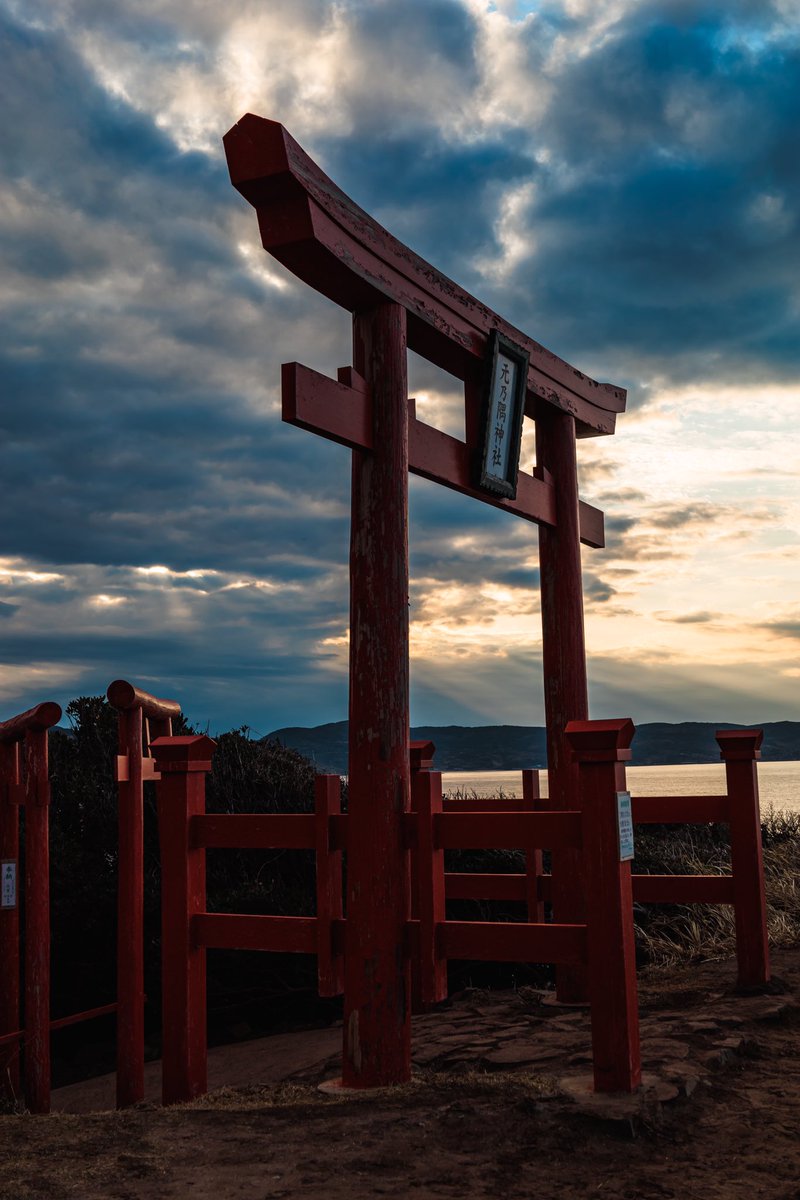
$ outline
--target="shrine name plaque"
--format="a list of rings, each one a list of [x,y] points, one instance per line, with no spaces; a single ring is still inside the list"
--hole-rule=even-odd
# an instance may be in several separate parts
[[[529,354],[494,329],[489,338],[484,388],[484,435],[478,483],[482,489],[509,499],[516,498]]]

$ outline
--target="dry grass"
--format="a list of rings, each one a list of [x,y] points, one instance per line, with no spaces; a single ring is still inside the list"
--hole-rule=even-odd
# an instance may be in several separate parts
[[[531,1071],[493,1072],[476,1069],[454,1072],[421,1067],[408,1083],[384,1089],[358,1090],[327,1093],[312,1084],[286,1083],[221,1089],[201,1097],[189,1104],[181,1106],[181,1110],[208,1110],[253,1111],[297,1109],[312,1107],[363,1104],[372,1107],[378,1094],[384,1103],[404,1107],[416,1099],[422,1102],[434,1101],[439,1094],[452,1097],[453,1091],[475,1097],[501,1094],[507,1100],[537,1100],[557,1093],[556,1078]]]
[[[730,957],[735,954],[734,910],[728,905],[670,905],[645,907],[636,905],[637,945],[642,959],[647,965],[662,966],[685,962],[711,961]],[[800,893],[796,884],[800,870],[800,813],[775,813],[771,808],[762,816],[762,832],[769,940],[773,949],[800,944]],[[729,874],[730,855],[726,825],[712,826],[660,827],[637,831],[637,859],[634,869],[663,874]]]
[[[728,905],[635,905],[635,910],[637,953],[640,967],[662,967],[676,964],[725,959],[735,954],[734,910]],[[770,945],[775,949],[800,944],[800,813],[775,812],[771,807],[762,814],[762,834]],[[728,874],[730,870],[730,850],[727,824],[639,826],[636,830],[636,858],[632,867],[636,874]],[[518,872],[525,871],[524,854],[514,851],[474,851],[447,853],[447,870]],[[464,911],[457,914],[467,919],[519,919],[519,913],[503,905],[476,901],[463,903]],[[461,789],[447,793],[454,798],[476,799],[477,792]],[[550,868],[545,854],[545,871]]]

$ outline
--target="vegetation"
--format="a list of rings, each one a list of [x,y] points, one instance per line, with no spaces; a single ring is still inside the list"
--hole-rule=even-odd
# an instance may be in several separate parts
[[[735,954],[734,909],[725,905],[665,905],[644,907],[636,905],[637,945],[642,962],[658,966],[676,963],[726,958]],[[770,809],[762,814],[762,834],[770,943],[774,948],[800,943],[800,896],[796,882],[800,874],[800,813],[775,812]],[[652,826],[637,829],[635,870],[656,874],[726,874],[730,869],[728,826],[720,824],[696,826]]]
[[[52,788],[51,831],[52,1010],[55,1018],[111,1002],[116,994],[117,791],[113,773],[118,740],[116,714],[103,697],[79,697],[66,707],[70,731],[54,730],[49,741]],[[251,1025],[271,1024],[317,1004],[314,962],[301,956],[246,955],[212,950],[208,957],[210,1031],[212,1039],[228,1037],[232,1026],[245,1034]],[[207,788],[208,812],[313,811],[314,766],[296,752],[277,743],[253,740],[246,727],[220,735]],[[211,911],[313,913],[314,865],[311,853],[288,851],[210,851],[207,872],[208,906]],[[145,987],[148,998],[146,1021],[156,1053],[160,1014],[160,870],[154,784],[145,784]],[[76,1039],[109,1039],[101,1021],[59,1034],[56,1045],[68,1055]],[[175,728],[175,733],[193,732],[182,720]]]
[[[102,697],[80,697],[66,707],[71,731],[53,731],[50,745],[52,785],[51,864],[53,1016],[60,1016],[109,1003],[115,996],[117,837],[117,799],[113,768],[117,747],[116,714]],[[209,954],[210,1038],[219,1040],[308,1019],[324,1020],[336,1013],[336,1003],[317,1000],[315,960],[299,955],[263,955],[216,951]],[[219,736],[206,802],[209,812],[312,811],[315,766],[300,754],[276,741],[256,741],[246,727]],[[314,862],[309,851],[210,851],[208,857],[208,907],[220,911],[310,914],[314,911]],[[734,954],[733,912],[725,906],[636,906],[637,950],[642,967],[722,957]],[[772,945],[800,942],[800,897],[795,883],[800,873],[800,815],[767,812],[762,823]],[[723,825],[643,827],[637,830],[635,871],[658,873],[724,873],[728,868],[727,828]],[[145,958],[148,1030],[154,1055],[160,1026],[160,875],[154,786],[145,786]],[[550,979],[549,968],[488,964],[452,964],[451,990],[466,986],[545,985]],[[448,870],[524,871],[522,854],[488,851],[448,855]],[[460,901],[450,906],[450,916],[468,919],[521,919],[523,906]],[[113,1037],[113,1020],[65,1030],[56,1046],[79,1045],[85,1061],[87,1037],[109,1044]]]

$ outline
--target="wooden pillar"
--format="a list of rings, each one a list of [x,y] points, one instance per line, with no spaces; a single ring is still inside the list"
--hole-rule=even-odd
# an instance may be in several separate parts
[[[127,1107],[144,1099],[144,957],[143,934],[144,888],[143,769],[143,715],[141,707],[137,706],[120,712],[118,720],[120,755],[127,755],[127,778],[118,783],[118,823],[119,835],[118,868],[117,1017],[117,1079],[116,1092],[117,1108]]]
[[[543,923],[545,919],[544,903],[539,894],[539,882],[544,873],[542,849],[535,845],[528,845],[525,851],[526,877],[526,898],[528,913],[528,921],[536,923]],[[523,797],[526,811],[537,811],[544,807],[541,802],[538,770],[522,769]]]
[[[373,418],[373,451],[353,451],[351,539],[349,774],[343,1085],[360,1089],[402,1082],[410,1078],[410,967],[405,947],[406,923],[410,916],[409,856],[404,844],[403,813],[409,809],[408,476],[407,356],[405,309],[391,302],[354,316],[354,369],[365,378],[371,395]]]
[[[0,1038],[20,1030],[20,1003],[19,890],[20,886],[19,863],[19,742],[0,742],[0,861],[12,864],[16,892],[14,904],[0,907]],[[0,1096],[10,1100],[18,1100],[20,1085],[20,1041],[15,1039],[7,1043],[0,1042]]]
[[[729,730],[716,732],[716,738],[725,764],[729,805],[730,848],[733,883],[738,975],[738,984],[743,987],[761,987],[770,981],[770,973],[762,842],[756,760],[761,756],[762,730]]]
[[[625,762],[631,758],[630,744],[635,731],[631,719],[570,722],[566,735],[579,769],[583,836],[584,875],[587,905],[588,984],[591,1012],[594,1087],[597,1092],[634,1092],[641,1082],[641,1066],[631,870],[631,861],[621,861],[617,793],[626,791]]]
[[[565,727],[570,720],[584,720],[589,716],[584,633],[575,424],[573,416],[550,405],[542,405],[536,417],[537,474],[550,475],[555,489],[557,525],[539,527],[544,690],[548,764],[549,806],[556,810],[574,809],[578,806],[579,770],[565,738]],[[585,910],[580,852],[569,849],[552,852],[552,897],[554,920],[564,923],[583,923]],[[586,976],[583,967],[560,965],[557,969],[557,996],[564,1003],[586,1000]]]
[[[156,786],[162,870],[161,893],[162,923],[162,1101],[166,1105],[190,1100],[207,1091],[207,1035],[206,950],[192,938],[193,916],[206,910],[206,873],[205,850],[192,844],[191,819],[205,813],[205,785],[216,743],[205,735],[157,738],[150,746],[161,776]]]
[[[50,790],[48,774],[48,729],[29,728],[25,734],[25,969],[24,995],[25,1039],[25,1090],[27,1107],[34,1113],[48,1113],[50,1109],[51,1070],[50,1065],[50,905],[49,882],[49,816]]]
[[[343,891],[342,850],[331,843],[331,817],[341,813],[341,779],[337,774],[316,775],[315,786],[316,892],[318,989],[320,996],[329,997],[342,995],[343,989],[343,960],[341,954],[334,945],[335,929],[343,916]]]
[[[418,866],[419,954],[420,1008],[425,1012],[448,997],[447,959],[441,954],[440,932],[446,919],[446,898],[444,853],[437,841],[436,819],[443,809],[441,772],[416,771],[411,784],[414,791],[413,807],[418,816],[417,858]]]

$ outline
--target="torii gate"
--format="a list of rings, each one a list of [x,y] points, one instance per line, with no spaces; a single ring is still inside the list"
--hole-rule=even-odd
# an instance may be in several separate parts
[[[614,432],[616,414],[625,410],[625,389],[595,382],[516,329],[400,243],[336,187],[280,124],[248,113],[223,138],[232,182],[256,209],[263,247],[297,276],[353,314],[353,365],[338,370],[338,382],[293,362],[282,367],[283,419],[352,448],[350,583],[349,809],[343,1085],[364,1087],[395,1083],[410,1071],[410,968],[404,928],[410,913],[408,855],[401,814],[409,809],[408,470],[539,525],[544,682],[550,804],[553,809],[576,808],[577,776],[563,732],[568,721],[588,716],[580,545],[603,546],[603,513],[578,500],[575,439]],[[462,442],[418,420],[407,390],[407,347],[464,382],[466,442]],[[580,861],[575,850],[553,853],[553,905],[559,922],[582,921]],[[536,424],[536,469],[532,475],[517,470],[523,410]],[[559,967],[558,994],[562,1002],[584,998],[584,982],[577,968]],[[500,365],[520,385],[517,424],[500,404]]]

